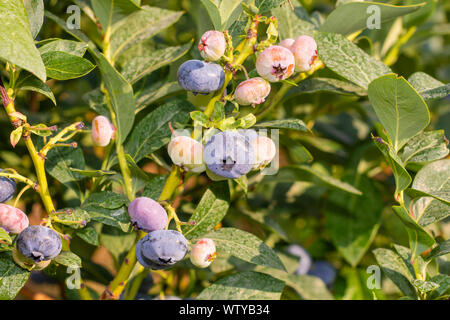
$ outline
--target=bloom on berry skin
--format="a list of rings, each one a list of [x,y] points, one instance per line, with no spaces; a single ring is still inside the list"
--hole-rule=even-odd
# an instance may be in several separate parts
[[[292,45],[290,49],[294,55],[295,59],[295,71],[300,72],[305,72],[310,70],[312,65],[317,57],[317,45],[315,41],[312,37],[305,35],[298,37]]]
[[[14,180],[4,177],[0,177],[0,203],[2,203],[10,200],[14,195],[16,191],[16,184]],[[0,168],[0,172],[2,171]]]
[[[187,171],[198,173],[205,171],[205,165],[203,161],[203,145],[199,142],[189,137],[185,136],[177,136],[171,140],[168,146],[168,153],[173,163],[179,166],[181,166]]]
[[[177,231],[173,230],[158,230],[149,233],[143,238],[138,241],[135,251],[138,262],[145,267],[156,270],[169,268],[184,258],[188,249],[187,241],[183,235]]]
[[[207,94],[218,90],[223,86],[225,79],[225,74],[221,66],[214,63],[210,63],[198,60],[188,60],[179,67],[177,75],[178,82],[183,89],[195,93]]]
[[[289,78],[293,74],[295,66],[295,61],[294,56],[290,50],[284,47],[275,45],[265,49],[257,58],[256,63],[256,69],[259,75],[263,78],[270,82],[277,82]]]
[[[216,248],[215,244],[213,240],[208,238],[203,238],[198,240],[191,250],[190,257],[191,262],[196,266],[200,268],[204,268],[208,267],[217,256]]]
[[[210,171],[219,176],[232,179],[237,178],[248,173],[254,165],[254,152],[249,142],[245,136],[233,131],[225,131],[214,135],[205,145],[204,157],[206,165]]]
[[[20,254],[36,263],[53,259],[61,253],[62,243],[61,239],[57,233],[51,229],[43,226],[34,225],[26,228],[18,235],[16,242],[17,249]]]
[[[292,46],[295,41],[294,39],[288,38],[283,40],[278,44],[278,45],[286,48],[290,50]]]
[[[264,136],[259,136],[250,142],[251,145],[254,151],[255,157],[255,164],[253,169],[257,169],[265,166],[272,161],[276,154],[276,146],[272,139],[268,137]]]
[[[113,126],[107,117],[101,115],[94,118],[92,122],[92,131],[91,133],[93,142],[97,146],[104,147],[108,145],[115,131]]]
[[[168,221],[168,216],[166,210],[157,202],[150,198],[146,197],[138,197],[132,201],[129,205],[128,210],[130,218],[135,228],[147,232],[164,229],[167,225]]]
[[[226,43],[225,38],[222,32],[212,30],[205,32],[202,36],[198,45],[198,48],[203,59],[210,61],[216,61],[220,59],[224,55],[226,47]]]
[[[244,81],[239,84],[236,88],[235,93],[235,99],[238,104],[242,105],[259,104],[263,102],[270,92],[271,88],[270,84],[267,81],[260,77],[255,77],[257,78],[252,78]]]
[[[18,234],[28,227],[29,221],[27,215],[19,209],[5,204],[0,204],[0,228],[2,228],[8,233]]]

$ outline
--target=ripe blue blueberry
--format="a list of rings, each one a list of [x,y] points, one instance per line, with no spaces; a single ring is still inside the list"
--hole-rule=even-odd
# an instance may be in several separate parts
[[[16,184],[14,180],[4,177],[0,177],[0,203],[2,203],[10,200],[14,195],[16,191]],[[1,173],[2,169],[0,169]]]
[[[139,262],[145,267],[157,270],[169,268],[184,258],[188,249],[187,241],[183,235],[177,231],[173,230],[158,230],[149,233],[136,244],[136,256]]]
[[[230,131],[225,131],[215,135],[206,143],[204,153],[205,163],[210,171],[222,177],[234,179],[246,174],[252,169],[255,159],[253,149],[246,137],[236,132]]]
[[[179,84],[184,89],[196,93],[201,93],[205,94],[216,91],[222,87],[224,83],[225,77],[224,71],[220,65],[214,63],[210,63],[198,60],[188,60],[179,67],[177,76]]]
[[[62,241],[58,234],[54,231],[46,227],[37,225],[26,227],[17,237],[16,246],[19,253],[25,257],[32,260],[36,263],[43,261],[50,260],[56,257],[61,252],[62,246]]]

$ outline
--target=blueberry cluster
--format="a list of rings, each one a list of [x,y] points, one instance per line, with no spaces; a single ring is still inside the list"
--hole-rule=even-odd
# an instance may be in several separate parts
[[[147,197],[139,197],[132,201],[128,208],[129,214],[135,228],[148,232],[148,234],[138,241],[135,249],[136,257],[142,266],[156,270],[169,268],[184,258],[188,251],[188,244],[186,239],[180,232],[173,230],[167,230],[168,224],[168,216],[166,210],[157,202]],[[191,261],[197,266],[203,268],[207,267],[213,261],[216,256],[214,242],[209,239],[203,239],[193,246],[191,254]]]

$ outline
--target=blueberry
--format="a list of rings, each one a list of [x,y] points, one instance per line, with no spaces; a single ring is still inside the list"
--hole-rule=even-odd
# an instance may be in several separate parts
[[[146,197],[138,197],[131,202],[128,208],[129,215],[132,222],[135,228],[147,232],[164,229],[168,222],[168,218],[166,210],[157,202],[150,198]]]
[[[304,35],[297,38],[290,48],[291,52],[294,54],[295,60],[295,71],[301,72],[305,72],[310,70],[314,62],[317,57],[317,45],[315,41],[311,36]]]
[[[211,61],[216,61],[220,59],[224,55],[226,47],[226,43],[225,38],[223,33],[215,30],[206,31],[202,36],[198,45],[198,48],[203,59]]]
[[[168,153],[173,163],[184,168],[184,170],[192,172],[199,173],[205,171],[205,166],[203,162],[203,145],[199,142],[189,137],[185,136],[177,136],[171,140],[168,146]]]
[[[53,259],[61,253],[62,246],[62,242],[58,234],[54,231],[44,226],[34,225],[35,226],[30,226],[23,230],[18,236],[16,241],[16,245],[18,252],[27,258],[32,260],[36,263]]]
[[[313,263],[312,267],[309,271],[308,274],[321,278],[323,281],[327,286],[331,286],[333,284],[336,277],[336,270],[329,262],[325,261],[317,261]]]
[[[215,259],[217,255],[216,248],[215,244],[213,240],[208,238],[203,238],[198,240],[192,248],[190,254],[190,259],[192,264],[200,268],[205,268],[209,266]]]
[[[4,177],[0,177],[0,202],[2,203],[10,200],[14,195],[16,191],[16,184],[14,180]],[[1,173],[2,169],[0,169]]]
[[[2,228],[8,233],[18,234],[22,232],[29,225],[29,221],[27,215],[19,209],[5,204],[0,204],[0,228]]]
[[[222,87],[224,83],[225,77],[224,71],[220,65],[214,63],[210,63],[198,60],[188,60],[179,67],[177,76],[179,84],[184,89],[196,93],[201,93],[205,94],[216,91]]]
[[[145,267],[157,270],[169,268],[184,258],[188,249],[187,241],[183,235],[177,231],[171,230],[158,230],[149,233],[136,244],[136,255],[139,262]]]
[[[295,66],[295,59],[293,53],[288,49],[284,47],[275,45],[267,48],[262,52],[261,52],[257,58],[255,66],[258,73],[261,77],[270,82],[277,82],[289,78],[293,74]]]
[[[113,136],[115,131],[114,127],[109,120],[109,119],[104,116],[98,116],[93,119],[92,124],[92,129],[91,133],[92,139],[95,145],[98,146],[104,147],[108,145]]]
[[[236,102],[241,105],[254,105],[264,103],[265,99],[269,94],[271,89],[270,83],[260,77],[256,77],[244,81],[239,84],[236,88],[234,95]]]
[[[242,135],[236,132],[230,131],[225,131],[215,135],[206,143],[204,153],[205,163],[210,171],[222,177],[234,179],[246,174],[251,170],[254,164],[254,153],[249,141]]]

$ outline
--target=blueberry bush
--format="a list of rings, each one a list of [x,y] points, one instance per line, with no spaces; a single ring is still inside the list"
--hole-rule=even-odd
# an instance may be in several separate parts
[[[3,109],[0,116],[0,299],[190,299],[448,299],[450,294],[450,222],[450,158],[445,130],[450,128],[449,78],[449,2],[406,0],[382,2],[343,0],[114,0],[1,0],[0,5],[0,90]]]

